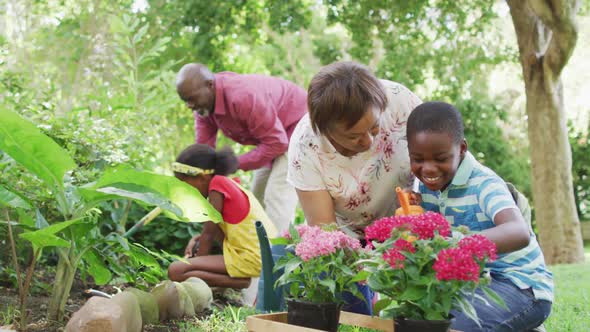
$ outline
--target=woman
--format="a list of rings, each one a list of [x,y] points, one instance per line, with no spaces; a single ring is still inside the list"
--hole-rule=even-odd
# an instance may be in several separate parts
[[[398,206],[395,191],[396,186],[409,187],[413,179],[411,174],[405,135],[407,119],[411,110],[421,103],[420,99],[401,84],[385,80],[379,80],[363,65],[353,62],[337,62],[324,67],[313,77],[308,90],[308,114],[301,119],[291,138],[288,154],[289,161],[288,182],[295,187],[308,225],[335,223],[344,231],[358,238],[362,237],[364,227],[381,217],[392,215]]]

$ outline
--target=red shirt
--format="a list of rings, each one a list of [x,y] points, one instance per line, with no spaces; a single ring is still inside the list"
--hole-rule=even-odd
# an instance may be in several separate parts
[[[223,221],[232,224],[238,224],[246,218],[250,209],[250,203],[248,197],[239,187],[234,181],[225,176],[215,175],[212,179],[209,185],[209,194],[212,191],[216,191],[220,193],[224,196],[222,212]]]
[[[307,111],[307,94],[304,89],[289,81],[269,76],[251,74],[243,75],[230,72],[215,73],[215,87],[216,91],[214,112],[206,118],[202,118],[195,114],[196,143],[209,145],[215,148],[217,131],[221,130],[225,136],[242,145],[256,145],[255,149],[239,157],[239,168],[245,170],[251,170],[270,165],[273,160],[287,151],[290,137],[296,125]]]

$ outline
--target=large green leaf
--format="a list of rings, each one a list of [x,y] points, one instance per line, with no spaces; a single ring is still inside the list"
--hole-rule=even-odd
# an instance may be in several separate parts
[[[84,219],[76,219],[67,221],[56,223],[44,228],[39,230],[21,233],[19,237],[29,241],[38,248],[53,246],[64,247],[69,247],[70,243],[64,239],[60,238],[55,235],[70,226],[80,222]]]
[[[18,208],[17,211],[19,218],[19,224],[22,226],[32,230],[37,229],[38,229],[35,224],[35,220],[23,209]]]
[[[171,212],[180,217],[182,217],[182,210],[168,199],[157,192],[145,186],[131,183],[114,183],[107,187],[98,188],[97,191],[107,194],[125,197],[140,201],[152,205],[156,205],[166,210]]]
[[[67,152],[49,137],[44,134],[33,124],[13,112],[0,108],[0,149],[6,153],[16,161],[50,186],[54,188],[61,188],[63,185],[63,177],[66,172],[75,168],[76,164]]]
[[[153,257],[152,253],[144,247],[139,244],[130,245],[130,250],[126,253],[129,257],[146,266],[156,268],[160,266],[157,260]]]
[[[397,300],[403,300],[414,301],[420,299],[424,297],[426,293],[426,289],[425,289],[418,287],[408,287],[400,296]]]
[[[99,180],[80,189],[81,194],[91,205],[100,201],[124,197],[135,199],[150,205],[156,205],[169,212],[167,215],[171,218],[181,221],[192,222],[203,222],[208,221],[219,222],[223,221],[221,215],[201,194],[198,190],[174,177],[147,172],[137,171],[124,166],[107,170]]]
[[[70,243],[67,241],[61,238],[51,234],[35,234],[35,232],[23,233],[18,236],[29,241],[33,244],[33,246],[37,248],[54,247],[70,247]]]
[[[110,281],[112,277],[112,275],[98,252],[97,253],[94,249],[90,249],[84,254],[83,259],[87,265],[87,270],[94,280],[97,285],[103,285]]]
[[[19,195],[7,189],[0,185],[0,206],[7,206],[15,208],[30,209],[31,205],[23,198]]]

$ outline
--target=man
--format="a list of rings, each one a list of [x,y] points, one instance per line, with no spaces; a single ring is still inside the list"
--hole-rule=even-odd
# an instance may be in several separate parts
[[[307,111],[307,96],[304,90],[291,82],[278,78],[252,74],[244,75],[228,72],[213,73],[203,64],[191,63],[183,66],[177,75],[176,84],[178,95],[194,113],[195,121],[196,143],[205,144],[215,147],[217,131],[221,130],[224,135],[243,145],[257,145],[254,149],[247,153],[239,156],[239,168],[246,171],[255,170],[252,188],[252,192],[264,206],[269,217],[280,232],[288,229],[288,225],[293,221],[297,198],[294,188],[286,182],[287,170],[287,151],[290,137],[296,125]]]

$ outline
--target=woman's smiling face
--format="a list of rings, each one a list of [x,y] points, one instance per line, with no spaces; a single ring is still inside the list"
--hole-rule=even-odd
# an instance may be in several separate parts
[[[327,134],[328,139],[340,154],[350,157],[362,152],[369,150],[373,144],[374,138],[379,132],[380,119],[381,115],[381,111],[376,108],[371,108],[355,125],[348,129],[344,122],[341,122],[334,124]]]
[[[467,144],[465,140],[460,143],[455,143],[451,135],[447,133],[441,132],[422,131],[414,134],[408,138],[408,147],[410,158],[411,169],[415,176],[429,189],[435,191],[441,191],[447,188],[453,179],[462,160],[467,150]]]

